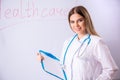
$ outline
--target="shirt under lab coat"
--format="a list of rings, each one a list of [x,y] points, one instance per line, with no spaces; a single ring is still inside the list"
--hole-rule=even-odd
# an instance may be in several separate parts
[[[89,45],[88,43],[89,39],[86,40],[82,46],[81,45],[83,42],[88,36],[88,34],[86,35],[81,39],[79,41],[77,37],[76,37],[71,44],[68,50],[66,55],[65,60],[64,68],[67,75],[68,80],[112,80],[113,75],[118,69],[118,68],[113,59],[110,53],[110,51],[106,45],[101,38],[97,36],[91,35],[90,38],[91,39]],[[67,47],[71,39],[71,38],[67,40],[66,40],[64,44],[62,53],[61,62],[63,61],[64,54]]]

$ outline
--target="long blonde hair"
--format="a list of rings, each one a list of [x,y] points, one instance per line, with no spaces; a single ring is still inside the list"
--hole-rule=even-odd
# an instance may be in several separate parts
[[[89,34],[95,35],[99,36],[95,30],[90,16],[86,8],[82,6],[75,6],[77,7],[73,7],[70,11],[68,15],[68,20],[70,24],[70,18],[72,14],[76,13],[84,17],[85,21],[86,28],[86,32]]]

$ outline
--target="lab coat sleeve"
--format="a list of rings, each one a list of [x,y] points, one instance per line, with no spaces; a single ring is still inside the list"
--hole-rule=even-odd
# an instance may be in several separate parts
[[[96,80],[112,80],[113,76],[118,69],[118,68],[113,59],[110,53],[110,51],[106,45],[103,41],[104,40],[99,40],[96,45],[94,49],[94,51],[96,58],[98,61],[102,66],[102,72],[98,77]]]

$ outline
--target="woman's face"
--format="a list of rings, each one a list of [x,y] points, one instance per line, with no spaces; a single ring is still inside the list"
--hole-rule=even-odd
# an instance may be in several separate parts
[[[86,26],[85,28],[85,22],[84,17],[76,13],[75,13],[71,15],[70,18],[70,25],[72,30],[76,33],[80,35],[82,34],[82,35],[86,34],[86,28],[85,30]]]

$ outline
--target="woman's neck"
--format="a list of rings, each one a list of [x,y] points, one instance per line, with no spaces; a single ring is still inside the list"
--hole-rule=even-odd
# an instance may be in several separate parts
[[[79,40],[87,34],[87,33],[83,34],[78,34],[78,40]]]

